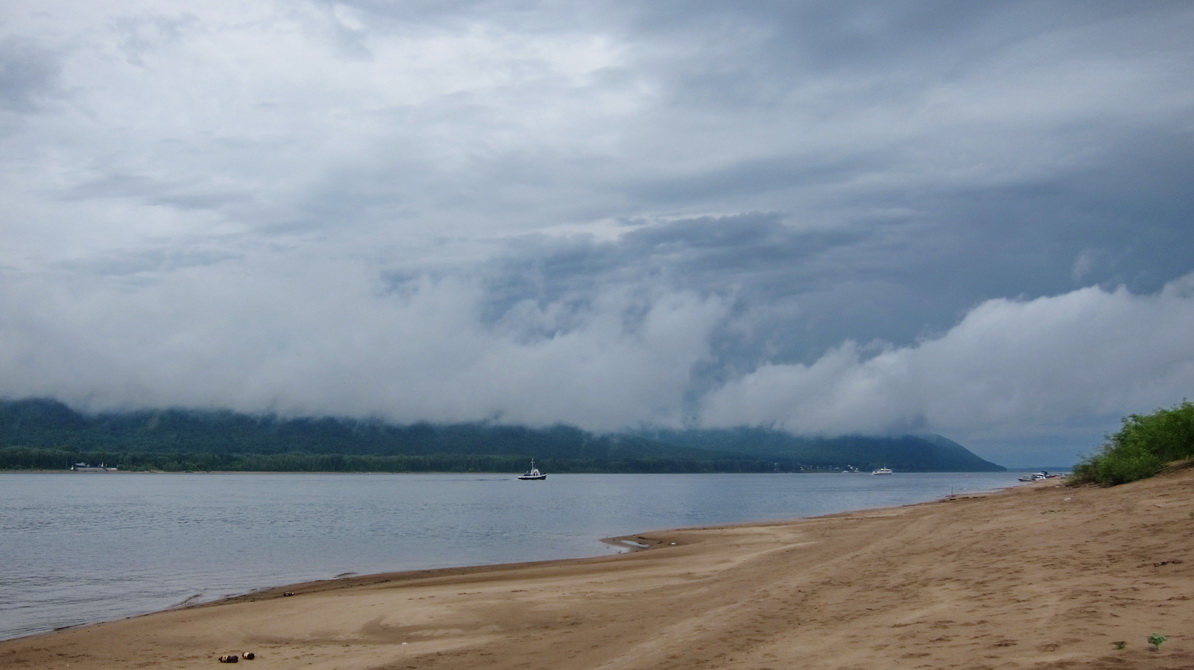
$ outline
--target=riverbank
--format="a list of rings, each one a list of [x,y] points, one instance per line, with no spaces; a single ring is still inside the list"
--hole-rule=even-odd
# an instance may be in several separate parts
[[[601,558],[390,574],[296,585],[206,605],[0,643],[0,668],[212,667],[219,655],[253,650],[258,668],[907,668],[1194,668],[1194,565],[1189,538],[1194,535],[1194,470],[1110,489],[1068,488],[1049,481],[985,495],[788,522],[670,531],[624,539],[655,548]],[[1146,643],[1152,632],[1168,636],[1158,652]]]

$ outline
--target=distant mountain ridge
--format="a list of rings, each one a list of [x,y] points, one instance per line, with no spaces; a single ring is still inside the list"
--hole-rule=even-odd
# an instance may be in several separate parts
[[[910,435],[883,437],[854,435],[830,437],[812,436],[795,436],[782,431],[760,428],[740,427],[730,429],[676,430],[658,430],[642,431],[636,434],[653,440],[684,447],[719,451],[756,458],[796,458],[808,463],[851,466],[861,469],[870,469],[882,465],[904,471],[1003,471],[1007,469],[982,459],[959,444],[939,435]]]
[[[981,459],[958,444],[939,436],[863,437],[799,437],[775,430],[748,428],[709,430],[646,430],[614,434],[595,434],[564,424],[543,428],[476,423],[450,424],[394,424],[375,419],[320,417],[286,418],[218,410],[163,409],[83,414],[54,399],[0,400],[0,468],[59,468],[67,459],[102,460],[129,469],[206,470],[455,471],[505,471],[522,467],[530,457],[555,472],[753,472],[831,470],[852,467],[865,470],[884,465],[900,471],[1000,471],[1005,469]]]

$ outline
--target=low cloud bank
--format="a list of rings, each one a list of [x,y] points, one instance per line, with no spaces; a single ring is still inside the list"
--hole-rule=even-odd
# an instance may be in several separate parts
[[[734,314],[728,298],[642,286],[611,286],[582,300],[521,301],[495,319],[486,319],[483,281],[456,276],[411,279],[395,287],[358,268],[309,259],[298,273],[273,264],[196,266],[138,286],[126,278],[102,280],[11,274],[0,283],[0,396],[50,396],[87,410],[180,406],[259,412],[376,416],[400,422],[491,420],[539,425],[561,422],[601,431],[641,425],[772,426],[796,433],[875,433],[933,431],[961,440],[1015,440],[1082,425],[1106,432],[1106,417],[1172,405],[1194,389],[1194,274],[1175,280],[1151,296],[1095,287],[1029,300],[998,299],[980,303],[947,332],[909,345],[841,343],[810,364],[770,362],[733,377],[711,344]],[[705,374],[730,376],[718,386]]]
[[[161,406],[216,407],[242,411],[382,417],[401,422],[494,420],[540,425],[564,422],[601,430],[652,422],[678,423],[694,366],[709,356],[709,333],[727,313],[723,301],[689,293],[611,288],[582,304],[519,302],[494,323],[482,320],[482,281],[457,277],[419,278],[393,289],[351,267],[309,259],[300,267],[195,268],[174,273],[152,286],[129,286],[126,281],[14,275],[0,283],[0,308],[6,316],[0,327],[0,395],[11,397],[48,396],[90,410]]]
[[[1135,295],[1124,289],[1083,288],[1063,295],[1026,300],[995,299],[979,304],[945,334],[902,347],[845,342],[811,364],[766,364],[722,386],[704,399],[701,414],[704,425],[762,424],[802,433],[892,432],[926,430],[977,438],[1030,436],[1088,419],[1145,410],[1179,402],[1194,386],[1194,274],[1169,283],[1155,295]]]

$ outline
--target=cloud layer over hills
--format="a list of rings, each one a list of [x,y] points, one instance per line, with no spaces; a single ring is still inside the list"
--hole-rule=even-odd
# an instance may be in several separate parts
[[[213,2],[177,10],[134,0],[98,4],[49,1],[0,4],[0,396],[51,396],[85,409],[172,405],[446,421],[567,422],[598,431],[643,425],[767,425],[798,432],[938,431],[999,464],[1065,463],[1096,446],[1122,415],[1177,403],[1194,387],[1194,88],[1194,7],[1184,2],[799,3],[271,2]]]

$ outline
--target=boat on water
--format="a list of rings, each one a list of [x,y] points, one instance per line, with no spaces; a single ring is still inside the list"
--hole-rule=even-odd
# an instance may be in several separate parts
[[[872,471],[871,475],[893,475],[893,470],[889,468],[885,467],[881,467]]]
[[[115,466],[108,467],[102,463],[98,466],[92,466],[87,463],[81,462],[73,463],[70,469],[71,471],[85,473],[100,473],[117,472],[118,468]]]
[[[540,472],[540,470],[535,467],[533,458],[531,464],[531,469],[516,478],[520,480],[545,480],[547,475]]]
[[[1030,474],[1026,474],[1020,477],[1019,476],[1019,481],[1024,482],[1038,481],[1047,479],[1057,478],[1063,476],[1054,473],[1050,473],[1047,471],[1040,471]]]

